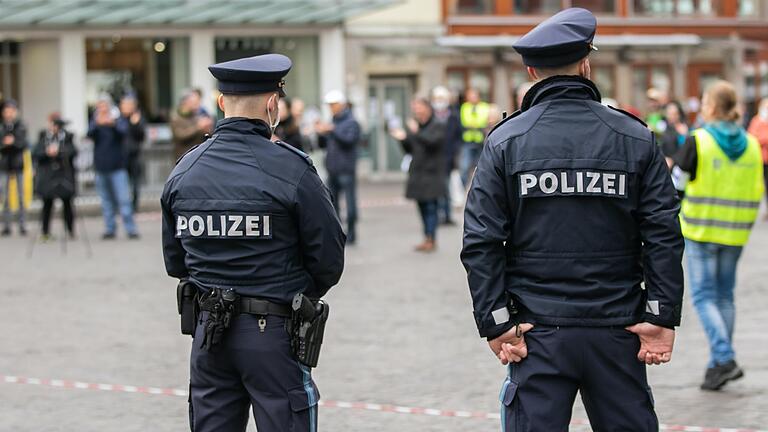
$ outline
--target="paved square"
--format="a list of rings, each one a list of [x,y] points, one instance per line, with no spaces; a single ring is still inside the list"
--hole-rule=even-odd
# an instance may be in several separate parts
[[[438,234],[439,252],[426,256],[411,251],[420,239],[420,223],[415,205],[400,201],[401,185],[364,186],[361,195],[368,206],[362,210],[359,245],[348,249],[345,276],[328,297],[332,313],[316,379],[324,400],[489,413],[498,413],[497,395],[505,373],[475,331],[464,271],[459,263],[460,226],[441,228]],[[28,239],[0,238],[0,261],[2,265],[0,332],[0,375],[178,389],[187,389],[190,338],[179,335],[175,303],[175,282],[164,274],[160,247],[158,215],[141,215],[142,241],[93,241],[93,258],[87,259],[82,241],[70,242],[64,256],[59,242],[37,245],[31,258],[25,257]],[[768,298],[766,251],[768,247],[768,223],[759,223],[740,263],[737,293],[737,354],[747,376],[720,393],[705,393],[698,390],[706,362],[707,348],[703,333],[688,298],[672,364],[651,369],[651,378],[661,422],[668,425],[691,425],[718,428],[768,429],[768,333],[764,330]],[[150,394],[159,390],[105,387],[102,391],[77,389],[71,382],[16,384],[0,380],[0,431],[177,431],[186,429],[186,397]],[[364,405],[355,405],[358,409],[326,407],[320,409],[320,431],[403,431],[498,431],[497,419],[448,417],[364,410]],[[98,218],[85,218],[90,238],[98,238],[101,226]],[[574,411],[574,421],[587,418],[580,405]],[[372,405],[386,411],[397,409]],[[572,430],[590,430],[581,425]],[[53,227],[61,232],[58,219]]]

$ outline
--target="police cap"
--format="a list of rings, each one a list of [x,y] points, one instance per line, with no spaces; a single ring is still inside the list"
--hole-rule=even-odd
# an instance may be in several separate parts
[[[243,58],[211,65],[207,68],[218,81],[218,89],[225,94],[258,94],[278,91],[281,96],[285,96],[284,88],[285,82],[283,78],[292,67],[292,62],[288,57],[278,54],[268,54]]]
[[[517,41],[512,47],[521,55],[526,66],[537,67],[559,67],[575,63],[588,55],[592,49],[596,50],[592,42],[596,32],[596,17],[589,11],[582,8],[570,8],[562,11],[542,22]]]

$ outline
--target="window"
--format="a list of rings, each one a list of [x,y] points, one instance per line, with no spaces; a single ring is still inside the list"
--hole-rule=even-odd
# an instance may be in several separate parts
[[[19,45],[17,42],[0,40],[0,99],[14,99],[18,101],[19,97]]]
[[[478,91],[482,100],[486,101],[490,101],[493,93],[493,84],[492,71],[490,68],[452,67],[447,72],[447,84],[450,90],[462,96],[466,89],[473,88]]]
[[[684,16],[697,15],[710,16],[717,15],[720,9],[721,0],[634,0],[634,13],[640,15],[665,16]]]
[[[514,0],[514,6],[515,14],[551,14],[560,11],[563,5],[561,0]]]
[[[587,9],[597,14],[604,13],[615,13],[616,4],[616,0],[571,0],[571,7],[579,7]]]
[[[758,18],[760,15],[760,9],[759,0],[739,0],[738,15],[740,17]]]
[[[450,10],[452,14],[465,15],[477,15],[492,14],[494,11],[494,0],[452,0],[449,10]]]

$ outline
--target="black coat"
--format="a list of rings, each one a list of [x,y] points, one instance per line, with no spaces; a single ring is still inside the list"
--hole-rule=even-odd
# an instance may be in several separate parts
[[[43,199],[62,198],[66,199],[74,196],[76,192],[76,177],[74,162],[77,152],[73,142],[73,134],[63,130],[55,138],[50,131],[45,130],[40,133],[39,139],[33,150],[32,156],[36,165],[35,180],[35,193]],[[59,146],[59,153],[53,157],[46,154],[46,147],[56,142]]]
[[[592,82],[578,77],[552,77],[538,83],[526,94],[521,111],[497,125],[486,140],[467,199],[464,226],[464,242],[461,257],[466,269],[480,335],[492,338],[513,327],[515,319],[545,325],[568,326],[622,326],[644,321],[667,327],[679,326],[683,291],[683,274],[681,264],[684,243],[678,219],[679,203],[663,156],[646,124],[628,114],[600,104],[600,94]],[[520,315],[513,319],[507,306],[513,301]]]
[[[0,171],[15,172],[23,170],[23,154],[28,147],[27,136],[27,131],[25,126],[21,121],[17,120],[10,124],[0,123]],[[8,135],[13,135],[15,139],[14,143],[6,146],[2,142],[3,138]]]
[[[328,192],[307,155],[284,143],[270,141],[271,131],[266,122],[237,117],[220,120],[211,138],[189,152],[178,162],[167,181],[161,198],[163,251],[167,273],[176,278],[188,278],[204,289],[215,287],[232,288],[240,294],[290,304],[295,294],[302,293],[313,298],[319,298],[338,282],[343,269],[345,236]]]
[[[406,197],[419,201],[425,201],[437,199],[444,196],[446,187],[445,178],[445,156],[443,150],[445,143],[445,127],[432,116],[426,123],[419,125],[419,130],[415,133],[407,130],[406,139],[402,141],[403,150],[412,156],[406,188]]]

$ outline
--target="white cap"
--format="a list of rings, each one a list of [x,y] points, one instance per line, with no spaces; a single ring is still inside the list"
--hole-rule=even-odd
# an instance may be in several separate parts
[[[341,91],[337,90],[330,90],[325,96],[323,101],[327,104],[332,104],[339,103],[343,104],[347,102],[345,95]]]
[[[432,89],[432,98],[435,99],[450,99],[451,97],[451,92],[446,87],[442,86],[437,86]]]

